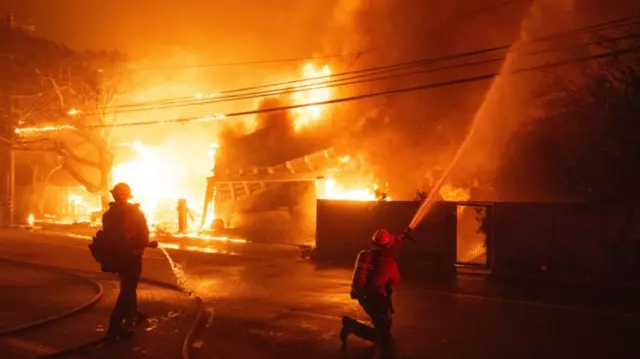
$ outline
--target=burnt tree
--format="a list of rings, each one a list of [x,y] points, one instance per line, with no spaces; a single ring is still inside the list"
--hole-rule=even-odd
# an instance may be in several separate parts
[[[0,80],[1,124],[2,137],[6,147],[17,151],[18,160],[31,162],[35,172],[34,179],[39,179],[35,198],[43,197],[51,172],[59,168],[68,171],[84,187],[90,192],[107,196],[110,174],[112,167],[112,156],[108,147],[109,127],[99,127],[113,123],[115,115],[106,109],[115,94],[124,74],[126,61],[125,57],[117,51],[74,51],[60,44],[40,38],[19,28],[4,26],[0,30],[0,62],[4,75]],[[6,159],[4,165],[3,170],[8,168]],[[8,159],[9,150],[3,152]]]

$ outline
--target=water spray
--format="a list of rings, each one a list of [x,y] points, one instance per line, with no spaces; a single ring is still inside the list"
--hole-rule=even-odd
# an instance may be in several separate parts
[[[196,299],[195,291],[189,283],[185,273],[181,265],[175,262],[171,257],[168,252],[165,248],[160,247],[160,251],[161,250],[165,256],[176,279],[177,284],[183,292],[185,292],[191,299]]]
[[[185,273],[181,265],[175,262],[171,257],[166,249],[160,246],[158,241],[151,241],[148,245],[149,248],[159,248],[165,256],[176,279],[178,287],[184,292],[192,299],[196,299],[195,291],[189,283]]]
[[[453,168],[456,166],[462,156],[467,150],[472,139],[475,135],[483,118],[487,118],[487,113],[490,109],[489,106],[497,106],[495,102],[491,102],[491,99],[500,98],[500,93],[497,93],[505,83],[504,75],[508,75],[512,72],[513,62],[516,59],[508,53],[500,71],[500,76],[496,77],[488,91],[486,92],[481,106],[474,117],[469,130],[464,140],[458,149],[455,156],[444,173],[430,192],[428,196],[421,205],[411,222],[409,228],[414,229],[423,219],[431,208],[441,188],[444,184]],[[530,24],[528,24],[532,13],[536,13],[536,7],[545,5],[545,1],[533,1],[529,6],[528,14],[522,20],[520,26],[520,38],[513,43],[511,47],[510,52],[514,47],[519,46],[529,41],[530,36],[528,35]],[[546,25],[538,25],[543,27]]]

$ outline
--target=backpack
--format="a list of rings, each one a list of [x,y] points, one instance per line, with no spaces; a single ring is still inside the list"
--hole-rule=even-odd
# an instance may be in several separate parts
[[[115,274],[120,272],[121,255],[121,251],[114,240],[108,237],[102,229],[97,231],[96,235],[92,238],[92,243],[88,246],[92,255],[97,262],[100,263],[102,272],[113,273]]]

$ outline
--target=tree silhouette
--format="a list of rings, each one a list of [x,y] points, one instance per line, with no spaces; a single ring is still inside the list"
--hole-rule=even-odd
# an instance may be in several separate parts
[[[495,185],[505,200],[544,200],[591,201],[623,199],[638,195],[637,188],[640,178],[640,122],[637,117],[640,111],[640,40],[632,35],[629,39],[613,41],[603,37],[594,52],[599,53],[614,50],[628,50],[633,52],[582,65],[572,73],[566,69],[546,74],[546,85],[535,95],[544,110],[542,115],[530,121],[512,138],[508,151],[504,153]],[[637,28],[629,33],[638,34]]]
[[[1,137],[26,156],[18,155],[21,160],[30,159],[41,173],[38,192],[43,195],[51,170],[58,168],[66,170],[83,186],[90,192],[106,196],[108,192],[109,178],[112,167],[112,156],[108,147],[109,130],[85,127],[89,125],[102,125],[112,123],[116,118],[106,110],[123,78],[126,62],[124,55],[116,51],[74,51],[60,44],[37,37],[21,28],[0,25],[0,65],[4,69],[0,84]],[[53,131],[15,132],[16,128],[70,126],[64,129]]]

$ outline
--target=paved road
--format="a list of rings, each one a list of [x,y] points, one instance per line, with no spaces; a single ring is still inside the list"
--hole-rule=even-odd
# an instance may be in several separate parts
[[[621,293],[607,294],[563,288],[543,288],[531,286],[497,286],[479,278],[460,278],[454,283],[442,283],[429,280],[428,285],[410,280],[398,289],[395,300],[396,312],[393,330],[403,356],[409,358],[565,358],[570,357],[593,358],[640,358],[640,348],[637,342],[637,300]],[[293,251],[264,250],[263,255],[249,250],[243,252],[251,255],[226,255],[184,251],[170,251],[174,260],[182,265],[191,288],[204,298],[212,314],[208,326],[196,339],[195,358],[327,358],[340,357],[337,338],[341,315],[363,316],[354,302],[348,299],[349,269],[321,268],[299,258]],[[87,240],[18,231],[0,232],[0,255],[82,271],[94,271],[98,268],[86,248]],[[171,358],[184,336],[177,333],[170,340],[140,339],[137,352],[127,346],[128,357]],[[144,277],[174,283],[174,277],[161,251],[149,251],[144,260]],[[366,358],[368,345],[354,339],[346,358]],[[97,350],[91,357],[109,357],[103,350]],[[159,296],[157,302],[166,300]]]
[[[21,265],[13,262],[0,260],[0,331],[4,331],[66,312],[91,300],[97,294],[97,290],[91,283],[71,275],[61,272]]]

